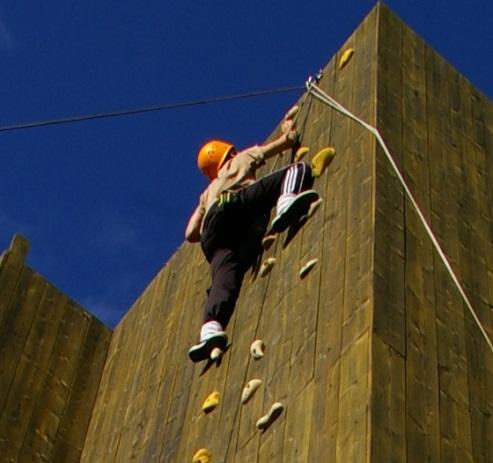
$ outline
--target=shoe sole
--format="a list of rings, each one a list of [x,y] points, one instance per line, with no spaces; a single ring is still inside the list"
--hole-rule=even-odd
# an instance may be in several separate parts
[[[276,220],[272,222],[272,230],[277,233],[280,233],[290,226],[298,221],[302,216],[307,214],[311,203],[319,199],[318,193],[314,190],[311,190],[300,193],[286,211]]]
[[[188,354],[190,359],[195,363],[205,360],[209,359],[211,353],[213,349],[218,348],[224,351],[227,345],[228,340],[226,336],[217,336],[207,340],[202,346],[194,350],[189,350]]]

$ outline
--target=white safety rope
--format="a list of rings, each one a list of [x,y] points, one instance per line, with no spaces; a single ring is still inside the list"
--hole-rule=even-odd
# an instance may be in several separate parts
[[[306,84],[307,91],[312,96],[348,117],[372,133],[376,138],[383,150],[394,171],[403,187],[408,198],[411,202],[417,213],[421,222],[457,288],[461,296],[492,352],[493,352],[493,345],[486,331],[478,317],[473,307],[459,281],[449,261],[417,203],[408,186],[378,130],[356,116],[319,88],[313,80],[309,79]]]

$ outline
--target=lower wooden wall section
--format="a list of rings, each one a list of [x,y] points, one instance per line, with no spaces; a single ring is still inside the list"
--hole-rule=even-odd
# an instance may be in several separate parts
[[[16,235],[10,248],[0,258],[0,461],[5,462],[79,462],[111,336],[111,331],[51,285],[42,277],[24,264],[28,245],[22,237]]]

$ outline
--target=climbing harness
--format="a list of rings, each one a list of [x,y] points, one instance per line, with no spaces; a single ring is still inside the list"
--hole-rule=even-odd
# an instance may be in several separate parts
[[[412,204],[433,245],[450,275],[462,298],[492,352],[493,352],[493,345],[486,331],[478,317],[470,301],[460,283],[448,259],[439,243],[426,219],[410,190],[404,178],[379,132],[376,128],[370,125],[358,117],[331,97],[317,86],[318,80],[314,79],[310,77],[306,83],[306,90],[305,97],[309,95],[351,119],[372,133],[382,148],[390,164],[398,178],[408,198]]]

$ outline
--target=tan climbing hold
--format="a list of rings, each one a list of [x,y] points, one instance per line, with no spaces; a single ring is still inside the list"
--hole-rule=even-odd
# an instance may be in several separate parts
[[[352,48],[347,48],[343,53],[339,61],[339,69],[342,69],[349,61],[353,55],[354,53],[354,49]]]
[[[272,257],[270,257],[264,261],[260,269],[259,273],[261,277],[266,276],[272,269],[275,263],[276,259]]]
[[[295,154],[294,158],[294,162],[298,162],[299,161],[309,152],[309,148],[305,146],[299,147]]]
[[[247,403],[251,398],[262,383],[263,382],[259,379],[252,379],[247,383],[242,392],[241,401],[243,405]]]
[[[265,345],[263,341],[259,339],[257,339],[251,344],[250,351],[251,354],[254,359],[257,360],[263,357],[264,355],[265,349]]]
[[[316,258],[307,262],[300,270],[299,274],[300,278],[304,278],[310,271],[318,262],[318,259]]]
[[[203,448],[196,452],[197,453],[193,456],[192,463],[210,463],[212,456],[210,452],[207,449]]]
[[[218,405],[219,404],[220,396],[219,392],[215,391],[215,392],[211,393],[204,402],[202,406],[202,411],[204,411],[204,413],[209,413],[215,409]]]
[[[307,217],[308,219],[312,217],[319,208],[323,202],[323,200],[324,199],[320,198],[319,199],[310,204],[309,210],[307,214]]]
[[[210,355],[210,359],[213,361],[215,361],[221,358],[224,353],[220,348],[216,347],[211,351]]]
[[[259,430],[263,430],[269,427],[281,414],[284,409],[284,405],[279,402],[275,402],[271,407],[268,413],[262,417],[256,422],[256,426]]]
[[[331,163],[335,156],[335,149],[332,147],[326,147],[317,153],[312,160],[311,165],[312,169],[312,173],[314,177],[319,177]]]
[[[270,248],[277,238],[277,235],[275,234],[268,234],[270,235],[266,235],[262,240],[262,246],[264,250],[268,250]]]
[[[299,110],[299,106],[298,105],[294,105],[294,106],[290,108],[284,117],[285,120],[292,119],[297,114]]]

